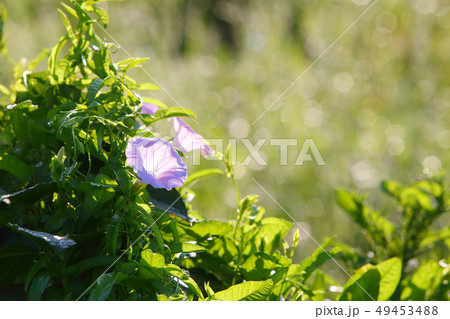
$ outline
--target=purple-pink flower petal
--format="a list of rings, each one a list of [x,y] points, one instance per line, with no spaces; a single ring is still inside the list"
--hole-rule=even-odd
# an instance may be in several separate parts
[[[179,118],[173,118],[174,129],[176,133],[173,139],[173,145],[177,148],[184,153],[190,152],[194,150],[200,150],[202,155],[205,157],[214,156],[214,152],[209,145],[205,143],[204,137],[194,131],[186,122]]]
[[[182,187],[187,178],[187,168],[177,152],[168,141],[160,138],[154,138],[134,137],[128,142],[126,150],[127,163],[132,167],[142,181],[156,188],[165,188],[169,190],[175,187]]]
[[[142,108],[140,112],[142,114],[147,114],[154,115],[159,109],[160,108],[156,105],[149,103],[143,103],[142,106]],[[135,111],[138,111],[140,107],[138,104],[136,107],[135,105]]]

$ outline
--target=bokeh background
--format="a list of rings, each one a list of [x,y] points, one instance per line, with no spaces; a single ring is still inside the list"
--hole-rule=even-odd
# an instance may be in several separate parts
[[[208,138],[237,139],[247,138],[254,144],[260,138],[298,138],[298,145],[289,147],[288,165],[280,165],[279,148],[266,142],[260,151],[269,165],[260,167],[254,160],[248,165],[236,165],[236,178],[242,195],[253,193],[259,194],[268,215],[289,218],[261,189],[252,179],[257,181],[319,242],[330,235],[348,244],[361,245],[363,234],[335,204],[334,188],[356,189],[370,194],[369,201],[388,215],[395,213],[396,208],[392,200],[381,194],[379,184],[382,179],[396,179],[406,183],[446,168],[450,153],[450,2],[446,0],[401,0],[379,1],[278,101],[253,125],[258,116],[276,100],[358,17],[374,1],[364,0],[305,0],[289,1],[193,0],[185,1],[127,0],[100,4],[110,14],[110,25],[106,33],[98,27],[97,31],[107,42],[113,42],[112,36],[131,56],[152,58],[142,66],[171,94],[175,101],[162,91],[140,93],[145,96],[159,98],[169,106],[182,105],[197,112],[199,125],[188,119],[193,128]],[[6,36],[10,57],[18,63],[21,57],[32,60],[44,48],[51,48],[65,31],[56,9],[61,8],[60,1],[46,0],[2,0],[8,11]],[[235,215],[236,197],[232,182],[224,176],[201,180],[194,187],[196,198],[193,203],[194,207],[209,218],[226,219]],[[314,160],[295,167],[295,161],[306,138],[313,139],[327,165],[319,167]],[[296,258],[302,258],[316,248],[316,244],[302,232],[302,240]],[[7,84],[11,78],[12,65],[0,57],[0,83]],[[140,81],[153,82],[143,70],[137,69],[131,74]],[[240,161],[247,156],[245,146],[237,141],[237,156]],[[224,167],[220,162],[202,160],[202,167]],[[118,49],[115,61],[129,57],[124,50]]]

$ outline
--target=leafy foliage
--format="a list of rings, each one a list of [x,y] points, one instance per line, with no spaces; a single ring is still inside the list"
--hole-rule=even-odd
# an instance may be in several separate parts
[[[394,181],[383,181],[381,187],[383,191],[394,198],[401,215],[401,220],[395,223],[369,207],[362,196],[342,190],[337,190],[336,195],[338,203],[353,220],[363,229],[368,245],[368,251],[361,251],[344,248],[339,258],[348,261],[352,261],[356,267],[361,266],[355,274],[354,278],[368,283],[380,282],[378,287],[372,286],[364,287],[372,289],[369,294],[381,300],[386,300],[393,294],[392,299],[399,300],[448,300],[449,287],[448,282],[450,268],[449,264],[448,253],[450,247],[449,234],[450,229],[448,225],[441,228],[436,227],[440,218],[449,211],[450,200],[442,175],[415,182],[408,186],[404,186]],[[356,288],[355,283],[350,280],[340,298],[342,300],[360,300],[363,296],[352,295],[352,290],[362,291]],[[389,282],[389,287],[383,287],[383,282]],[[385,258],[392,258],[381,263]],[[377,264],[373,267],[369,262]],[[382,279],[388,275],[390,279]]]
[[[127,141],[134,136],[152,137],[157,135],[146,127],[161,120],[182,116],[196,117],[192,111],[179,107],[169,107],[153,99],[149,100],[161,108],[154,116],[137,113],[143,100],[135,91],[154,90],[159,88],[151,83],[140,84],[127,75],[127,71],[148,60],[132,58],[117,62],[113,62],[114,45],[103,41],[95,33],[95,24],[100,23],[106,27],[109,22],[106,12],[95,5],[97,1],[72,1],[70,6],[63,4],[64,10],[58,10],[67,32],[51,50],[46,50],[34,61],[17,65],[14,70],[15,80],[2,96],[0,144],[0,185],[1,199],[0,230],[1,241],[0,254],[2,269],[0,284],[2,299],[55,300],[258,300],[287,298],[300,299],[307,289],[303,283],[314,270],[327,259],[317,255],[303,266],[292,263],[293,253],[299,238],[296,232],[293,248],[283,240],[293,224],[280,218],[264,217],[264,208],[257,206],[257,196],[248,196],[239,202],[238,216],[231,222],[208,221],[185,201],[197,179],[224,173],[217,169],[200,170],[192,174],[182,189],[169,191],[142,185],[131,168],[126,165],[125,150]],[[45,57],[48,61],[48,70],[34,72],[34,67]],[[2,7],[2,18],[7,16]]]
[[[159,121],[180,116],[196,117],[192,111],[181,107],[168,107],[158,100],[140,97],[136,92],[159,89],[155,84],[135,82],[126,72],[148,60],[132,58],[117,62],[113,60],[114,45],[96,36],[94,27],[98,23],[105,27],[109,24],[108,14],[92,0],[72,2],[59,11],[66,32],[51,50],[46,50],[34,61],[18,64],[14,69],[14,81],[9,88],[1,85],[0,132],[0,298],[18,300],[311,300],[337,299],[341,300],[444,299],[448,297],[449,262],[450,228],[434,229],[434,222],[448,211],[449,199],[442,178],[420,181],[408,187],[389,181],[383,183],[383,190],[396,199],[402,218],[399,224],[367,206],[362,196],[340,190],[336,192],[338,202],[351,218],[363,228],[369,250],[360,251],[328,239],[309,257],[298,263],[293,261],[300,237],[299,230],[293,233],[292,246],[285,239],[294,224],[281,218],[267,217],[255,194],[241,198],[236,186],[238,208],[235,218],[229,222],[209,220],[194,210],[188,197],[193,194],[190,188],[200,178],[223,174],[220,169],[204,169],[192,173],[183,187],[169,191],[142,184],[126,162],[125,149],[129,138],[158,136],[149,126]],[[354,274],[343,287],[319,268],[331,259],[342,259]],[[6,10],[0,6],[0,54],[7,55],[3,32]],[[145,99],[161,108],[152,116],[137,112]],[[216,154],[225,163],[225,172],[236,185],[233,168],[227,154]],[[47,70],[35,71],[36,64],[47,57]]]

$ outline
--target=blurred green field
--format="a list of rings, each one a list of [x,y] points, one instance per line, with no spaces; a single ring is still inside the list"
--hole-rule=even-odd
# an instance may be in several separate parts
[[[289,147],[288,165],[280,165],[279,148],[266,142],[260,150],[269,165],[261,167],[253,161],[248,165],[237,165],[236,172],[241,194],[258,193],[269,215],[289,218],[280,208],[251,178],[259,182],[320,243],[324,237],[333,236],[344,242],[359,243],[363,236],[335,203],[334,188],[355,188],[371,194],[370,200],[379,209],[395,210],[393,203],[380,196],[379,184],[382,179],[397,179],[406,183],[425,175],[435,174],[441,168],[446,169],[450,158],[450,2],[443,0],[379,1],[358,21],[261,118],[257,119],[363,12],[373,2],[368,0],[327,1],[323,0],[295,1],[211,1],[201,0],[182,1],[128,0],[121,2],[102,3],[111,17],[107,32],[98,31],[109,42],[117,41],[124,50],[117,50],[117,61],[128,57],[127,52],[135,57],[150,57],[143,67],[170,95],[161,90],[147,96],[159,98],[169,106],[180,105],[191,108],[197,113],[199,126],[189,120],[193,128],[209,139],[248,138],[254,144],[260,138],[285,138],[298,139],[298,145]],[[60,7],[60,1],[44,0],[3,0],[8,12],[6,39],[10,56],[17,63],[21,56],[31,60],[44,48],[50,47],[65,33],[56,9]],[[193,206],[209,218],[225,219],[234,214],[236,198],[232,183],[225,176],[198,182],[194,189],[197,195]],[[309,161],[301,166],[293,165],[306,138],[313,139],[327,165],[321,166]],[[12,66],[1,56],[0,61],[0,83],[5,84],[11,79]],[[317,246],[303,232],[298,256],[302,258]],[[137,80],[153,82],[142,69],[132,73]],[[237,157],[242,160],[248,155],[242,143],[238,141]],[[219,162],[202,160],[203,167],[222,167]]]

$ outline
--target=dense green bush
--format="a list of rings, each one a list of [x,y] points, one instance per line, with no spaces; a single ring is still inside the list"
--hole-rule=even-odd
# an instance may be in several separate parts
[[[314,253],[299,264],[292,262],[299,239],[299,230],[294,233],[291,246],[284,239],[294,224],[283,219],[264,216],[265,210],[257,204],[257,196],[251,195],[241,199],[237,188],[238,207],[236,218],[228,222],[208,220],[192,207],[190,187],[200,178],[222,173],[218,168],[191,172],[182,188],[166,190],[143,184],[128,164],[125,150],[130,139],[137,137],[160,137],[150,126],[162,120],[184,116],[195,117],[193,111],[180,107],[167,107],[162,102],[149,98],[142,98],[135,92],[158,89],[154,84],[135,82],[126,72],[146,60],[132,58],[114,63],[113,56],[116,46],[99,38],[93,29],[97,22],[107,27],[108,17],[105,11],[95,6],[95,0],[64,5],[65,12],[59,11],[67,31],[52,50],[46,50],[33,62],[22,61],[14,69],[15,82],[8,88],[1,85],[0,134],[0,268],[0,299],[60,300],[322,300],[326,298],[342,300],[448,299],[449,259],[450,229],[432,230],[432,222],[448,210],[449,202],[443,179],[426,180],[405,188],[393,182],[384,182],[383,188],[396,198],[403,213],[398,226],[366,206],[362,197],[342,191],[337,192],[338,203],[363,228],[368,238],[367,250],[351,248],[328,239]],[[331,258],[347,262],[342,268],[354,277],[343,287],[318,268]],[[160,108],[154,115],[139,113],[143,102],[153,103]],[[225,172],[234,182],[233,169],[226,155],[216,154],[225,164]],[[48,58],[48,70],[34,71],[35,66],[44,58]],[[6,46],[0,37],[0,49],[6,57]],[[219,199],[216,209],[223,209]],[[2,9],[2,26],[6,15]]]

